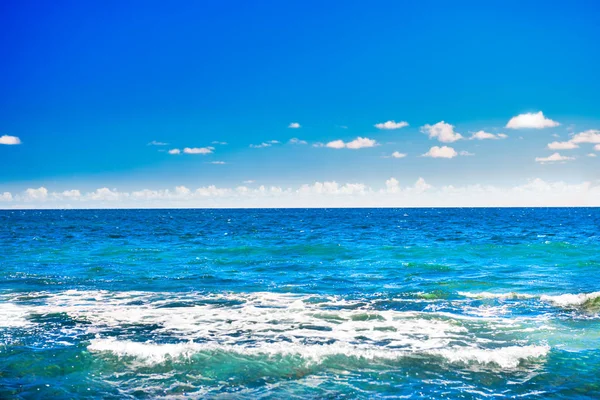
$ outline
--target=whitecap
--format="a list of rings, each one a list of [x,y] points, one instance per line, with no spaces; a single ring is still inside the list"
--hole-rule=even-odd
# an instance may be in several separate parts
[[[543,295],[539,298],[542,300],[553,304],[560,307],[573,307],[584,306],[588,303],[590,305],[596,301],[600,301],[600,292],[594,292],[590,293],[566,294],[552,296],[550,295]]]

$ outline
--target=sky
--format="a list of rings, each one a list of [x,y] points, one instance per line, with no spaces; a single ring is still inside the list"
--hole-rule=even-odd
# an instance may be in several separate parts
[[[105,1],[101,2],[7,0],[0,3],[0,208],[211,207],[525,206],[600,205],[600,32],[597,27],[600,4],[594,1],[428,1],[410,2],[388,1]]]

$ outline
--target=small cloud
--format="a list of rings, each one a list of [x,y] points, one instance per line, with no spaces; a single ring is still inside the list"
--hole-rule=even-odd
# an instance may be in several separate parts
[[[377,128],[383,130],[388,130],[399,129],[405,127],[409,125],[406,121],[395,122],[394,120],[389,120],[389,121],[382,123],[378,123],[374,125]]]
[[[424,157],[441,158],[446,158],[450,159],[455,157],[459,154],[451,147],[445,146],[440,147],[436,146],[434,146],[430,148],[430,149],[427,153],[423,154]]]
[[[293,122],[288,125],[288,128],[296,129],[301,128],[301,125],[297,122]]]
[[[289,140],[290,145],[291,144],[297,144],[304,145],[309,144],[306,141],[298,139],[299,138],[293,138]]]
[[[48,191],[45,187],[41,187],[37,189],[30,188],[25,191],[25,200],[29,201],[34,200],[45,200],[48,196]]]
[[[403,158],[407,156],[407,154],[405,153],[401,153],[397,151],[395,151],[392,153],[392,157],[395,158]]]
[[[317,142],[313,144],[312,147],[321,148],[319,147],[323,147],[327,146],[323,143],[321,142]]]
[[[255,183],[255,180],[247,180],[242,182],[245,184],[250,184]]]
[[[427,134],[428,134],[429,138],[435,138],[441,142],[448,143],[454,142],[463,138],[461,134],[454,131],[454,126],[443,121],[441,121],[433,125],[427,124],[421,127],[421,132]]]
[[[556,134],[552,134],[553,137],[558,138],[561,136],[559,135],[555,133]]]
[[[504,139],[508,137],[508,135],[502,133],[496,134],[489,133],[482,130],[479,131],[474,133],[473,133],[471,137],[468,139],[473,140],[493,140]]]
[[[253,144],[252,144],[248,147],[253,148],[263,148],[270,147],[274,144],[280,144],[280,142],[276,140],[269,140],[271,141],[262,142],[262,143],[257,145]]]
[[[186,154],[200,154],[204,155],[213,153],[214,148],[213,147],[195,148],[191,148],[187,147],[182,150]]]
[[[227,163],[223,161],[213,161],[211,162],[210,163],[210,164],[221,165],[223,165]]]
[[[600,151],[600,144],[598,144],[594,146],[594,150],[596,151]]]
[[[226,145],[229,143],[222,141],[212,141],[211,144],[218,145]]]
[[[325,146],[329,148],[340,149],[345,148],[346,144],[341,140],[337,140],[329,142],[325,145]]]
[[[164,146],[168,145],[168,143],[157,141],[153,140],[146,145],[151,146]]]
[[[545,117],[542,111],[535,113],[527,113],[521,114],[510,119],[505,128],[514,129],[520,129],[525,128],[540,129],[559,126],[559,123]]]
[[[596,157],[598,156],[594,153],[590,153],[586,155],[589,157]]]
[[[473,156],[476,154],[466,151],[460,151],[459,154],[461,156]]]
[[[270,147],[273,145],[270,143],[264,142],[262,143],[257,145],[253,144],[250,144],[249,148],[263,148]]]
[[[600,130],[591,129],[577,134],[573,136],[570,140],[570,142],[578,144],[583,143],[600,144]]]
[[[61,194],[64,198],[71,199],[78,199],[81,197],[81,193],[79,190],[75,189],[73,190],[67,190],[62,192]]]
[[[337,140],[326,143],[324,146],[329,148],[340,149],[344,148],[351,149],[357,149],[373,147],[379,145],[376,141],[372,139],[360,137],[358,137],[354,140],[349,142],[345,142],[342,140]],[[319,145],[321,144],[316,144],[312,146],[319,147],[323,147]]]
[[[565,150],[574,149],[579,147],[577,144],[570,141],[562,142],[554,141],[556,142],[548,143],[547,147],[552,150]]]
[[[346,143],[346,147],[349,149],[357,149],[364,148],[373,147],[377,145],[377,143],[375,140],[367,138],[357,137],[358,138],[350,142]]]
[[[3,145],[18,145],[22,143],[19,138],[19,137],[7,135],[2,135],[4,136],[0,136],[0,144]]]
[[[170,149],[168,152],[169,154],[176,155],[181,153],[180,149],[174,148],[176,149]]]
[[[561,155],[557,152],[547,157],[536,157],[534,161],[539,162],[543,164],[545,163],[564,162],[566,161],[576,159],[573,157],[569,157]]]
[[[344,125],[340,125],[339,128],[344,129],[348,129],[348,126]]]
[[[3,192],[5,193],[0,193],[0,201],[12,201],[13,199],[13,197],[11,193],[9,192]]]

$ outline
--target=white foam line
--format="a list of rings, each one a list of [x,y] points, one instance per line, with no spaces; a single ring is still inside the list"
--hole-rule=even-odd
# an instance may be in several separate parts
[[[504,369],[516,369],[524,360],[539,359],[545,357],[551,349],[547,346],[514,346],[490,349],[461,346],[442,349],[419,351],[411,351],[369,346],[355,346],[339,343],[320,345],[306,345],[295,343],[264,343],[253,347],[238,345],[223,345],[211,343],[200,343],[158,344],[150,342],[143,343],[109,338],[107,339],[93,339],[87,349],[92,352],[108,352],[120,357],[133,357],[144,361],[150,364],[161,363],[167,360],[180,358],[188,360],[195,354],[203,352],[225,352],[248,356],[298,356],[310,363],[321,363],[327,357],[340,355],[371,360],[375,359],[394,360],[413,355],[429,355],[442,357],[451,363],[491,365],[496,365]]]

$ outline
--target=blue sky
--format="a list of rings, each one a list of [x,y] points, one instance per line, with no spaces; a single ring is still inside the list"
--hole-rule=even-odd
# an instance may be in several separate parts
[[[548,143],[572,141],[580,132],[600,133],[600,82],[597,71],[600,60],[600,35],[596,21],[600,5],[593,1],[549,2],[483,2],[479,1],[365,2],[200,1],[158,2],[5,1],[0,4],[0,137],[18,138],[20,145],[0,144],[0,193],[11,193],[10,206],[24,204],[26,189],[45,187],[50,194],[77,189],[83,194],[101,188],[120,191],[163,190],[181,185],[193,189],[212,185],[225,188],[269,186],[293,189],[316,182],[360,183],[379,191],[391,176],[408,187],[421,178],[433,186],[493,185],[500,188],[516,187],[536,180],[597,186],[600,172],[600,149],[594,151],[596,136],[551,150]],[[425,126],[444,121],[464,138],[447,143],[429,135]],[[544,116],[533,122],[547,127],[507,129],[511,117],[542,111]],[[359,137],[374,141],[374,146],[355,149],[326,147],[339,139],[347,144]],[[451,158],[422,157],[433,147],[451,147],[458,155]],[[405,121],[410,125],[397,129],[377,129],[374,124]],[[507,138],[468,140],[474,132],[482,131]],[[184,154],[185,148],[213,148],[209,154]],[[272,141],[280,142],[261,148],[249,147]],[[557,161],[539,161],[558,152]],[[289,144],[294,136],[308,144]],[[407,155],[402,158],[389,157],[395,152]],[[153,141],[169,144],[164,146],[147,145]],[[295,121],[301,128],[288,128]],[[182,154],[167,153],[178,148]]]

